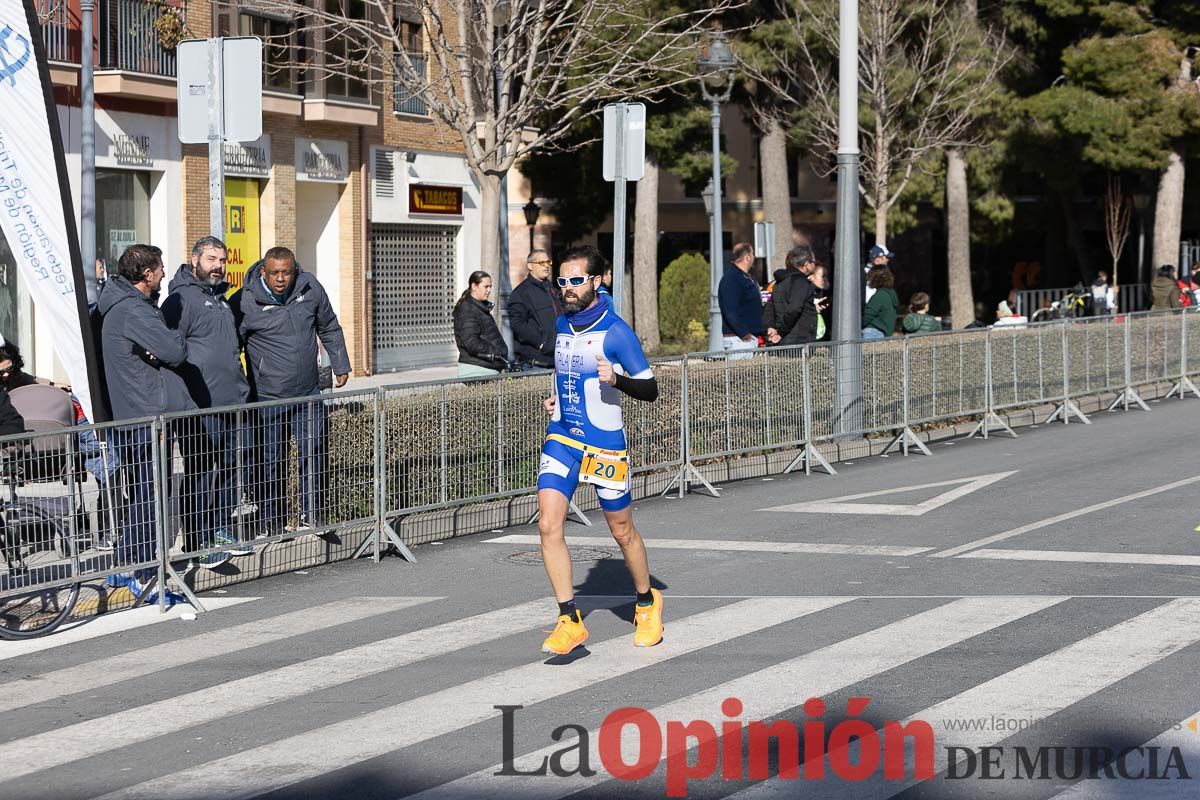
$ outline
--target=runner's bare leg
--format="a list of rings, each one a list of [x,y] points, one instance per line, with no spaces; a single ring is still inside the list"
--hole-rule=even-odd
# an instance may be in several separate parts
[[[620,511],[612,512],[605,512],[605,517],[613,537],[622,550],[626,565],[638,593],[644,593],[650,591],[650,576],[646,551],[643,540],[633,522],[632,508],[628,507]]]
[[[552,489],[541,489],[538,494],[540,546],[545,568],[555,594],[556,601],[563,602],[570,600],[574,597],[572,566],[564,535],[564,527],[569,505],[569,499],[559,491]]]

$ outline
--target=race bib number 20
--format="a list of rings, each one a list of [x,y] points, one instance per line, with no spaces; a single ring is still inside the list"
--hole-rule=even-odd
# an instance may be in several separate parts
[[[580,470],[580,481],[607,488],[621,490],[626,489],[628,478],[628,458],[627,451],[588,449],[585,453]]]

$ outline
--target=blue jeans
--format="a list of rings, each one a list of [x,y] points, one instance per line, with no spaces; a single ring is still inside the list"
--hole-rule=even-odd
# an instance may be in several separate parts
[[[260,519],[270,532],[282,526],[285,521],[288,471],[285,459],[288,452],[289,434],[296,441],[299,472],[300,512],[314,525],[323,524],[326,492],[326,409],[317,392],[308,400],[258,409],[258,416],[262,440],[260,450],[262,481],[260,507]]]
[[[868,326],[863,329],[862,334],[862,338],[866,340],[878,340],[886,338],[885,334],[883,332],[876,328]]]
[[[117,550],[117,563],[127,565],[150,561],[155,558],[157,547],[157,513],[154,487],[155,483],[153,454],[154,440],[149,425],[116,428],[113,433],[120,462],[125,466],[127,481],[123,518],[124,525]]]

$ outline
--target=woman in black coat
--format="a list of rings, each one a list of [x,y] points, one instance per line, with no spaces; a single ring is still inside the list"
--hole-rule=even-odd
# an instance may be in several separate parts
[[[496,374],[506,366],[509,356],[507,347],[491,313],[495,305],[488,300],[492,287],[492,279],[486,271],[476,271],[470,275],[468,287],[457,301],[452,314],[455,338],[459,353],[459,377],[472,377]]]

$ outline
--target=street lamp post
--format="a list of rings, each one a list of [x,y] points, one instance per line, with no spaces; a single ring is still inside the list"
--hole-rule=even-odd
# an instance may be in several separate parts
[[[714,352],[722,349],[721,318],[718,300],[718,293],[723,264],[722,197],[721,193],[720,144],[721,104],[729,100],[733,87],[733,68],[737,60],[727,44],[724,31],[716,29],[709,33],[707,46],[698,59],[703,97],[710,104],[712,135],[712,180],[710,271],[709,350]]]
[[[837,376],[838,432],[852,433],[860,429],[858,418],[861,413],[861,355],[859,346],[844,344],[861,339],[861,263],[859,259],[860,208],[859,204],[858,93],[858,0],[839,0],[839,139],[837,157],[836,264],[834,275],[834,339],[839,342]]]
[[[81,256],[89,303],[95,302],[98,296],[97,279],[95,273],[96,252],[95,209],[95,133],[93,23],[95,0],[80,0],[81,26],[81,117],[80,132],[81,136],[80,239]]]
[[[535,229],[540,213],[540,207],[532,197],[528,203],[522,208],[529,231],[530,253],[532,253],[535,247]]]

